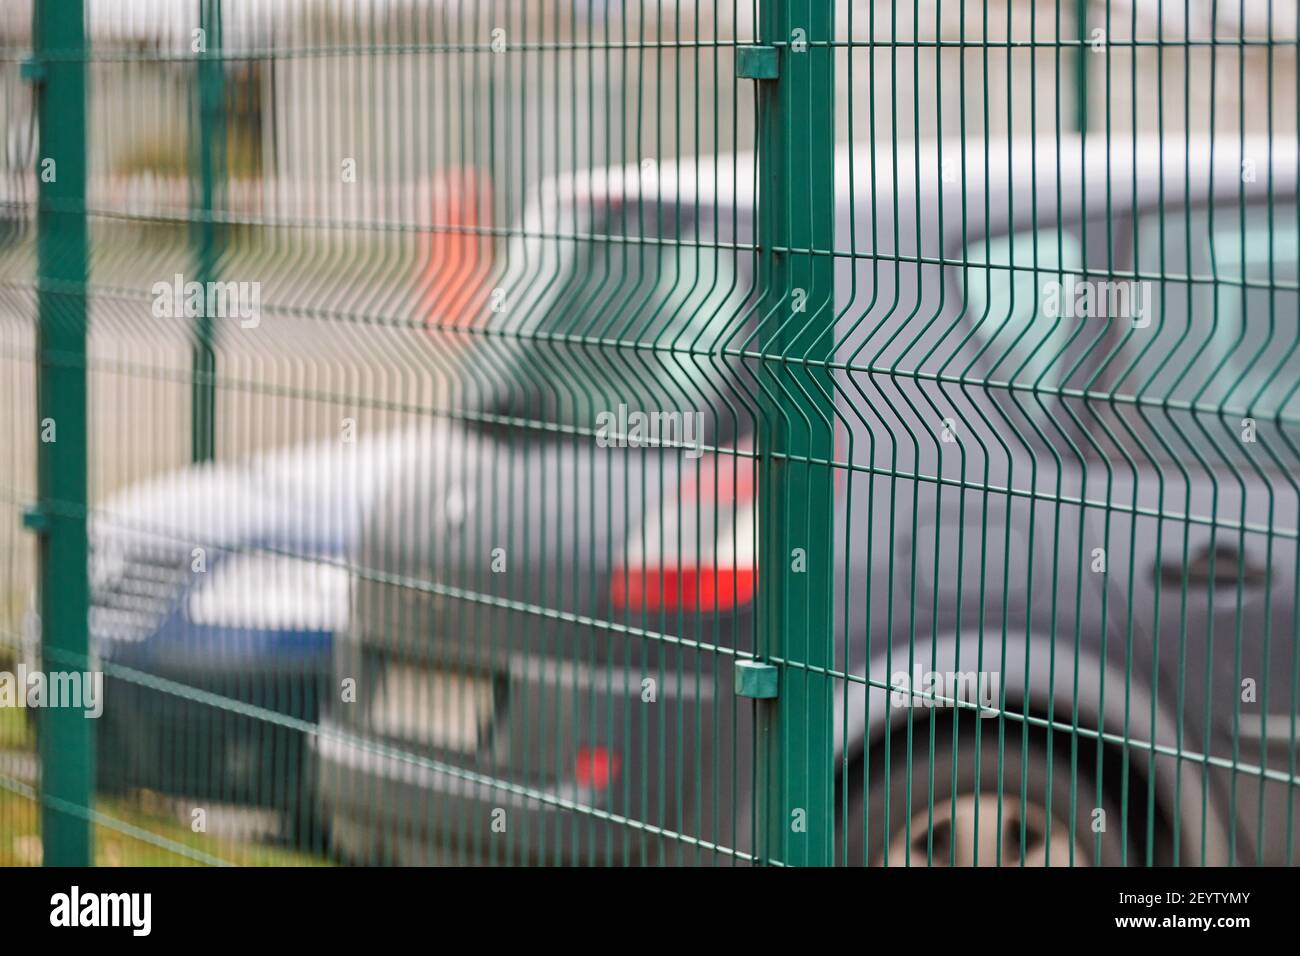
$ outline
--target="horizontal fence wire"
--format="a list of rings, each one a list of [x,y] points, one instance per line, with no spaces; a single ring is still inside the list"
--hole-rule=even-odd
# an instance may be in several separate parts
[[[1300,160],[1297,2],[658,0],[84,0],[85,45],[39,45],[34,2],[0,11],[0,459],[0,865],[38,865],[51,852],[47,819],[85,827],[99,865],[1290,865],[1296,858],[1300,460]],[[85,201],[60,199],[49,178],[77,166],[41,149],[42,77],[86,72]],[[38,463],[71,424],[48,418],[48,382],[85,376],[87,500],[54,495]],[[41,546],[82,525],[90,555],[84,655],[41,621],[71,581],[41,569]],[[94,761],[83,802],[42,787],[42,753],[62,755],[48,695],[59,685],[87,715]],[[89,237],[85,281],[53,273],[39,233],[83,215]],[[47,681],[45,701],[26,705],[34,674]]]

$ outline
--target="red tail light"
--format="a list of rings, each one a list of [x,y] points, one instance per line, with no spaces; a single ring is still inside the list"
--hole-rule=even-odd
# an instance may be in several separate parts
[[[666,500],[658,512],[650,514],[639,531],[631,538],[621,566],[615,569],[610,584],[610,602],[614,610],[711,612],[730,611],[753,602],[757,579],[754,560],[754,484],[750,462],[710,456],[700,460],[692,473],[682,475],[674,496]]]
[[[603,790],[609,787],[618,773],[621,763],[618,755],[604,747],[580,747],[576,754],[574,769],[574,781],[581,787]]]
[[[755,586],[755,575],[753,568],[660,568],[621,572],[616,576],[611,585],[611,600],[615,608],[653,611],[666,610],[711,611],[730,610],[753,601]]]

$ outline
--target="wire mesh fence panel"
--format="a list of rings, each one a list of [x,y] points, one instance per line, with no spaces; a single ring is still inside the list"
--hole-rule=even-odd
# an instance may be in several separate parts
[[[1295,572],[1296,122],[1296,4],[937,4],[928,23],[897,5],[851,6],[836,26],[841,147],[837,156],[836,423],[843,433],[836,457],[845,490],[837,524],[840,705],[835,715],[843,744],[835,774],[844,860],[894,865],[1290,863],[1294,857],[1296,666]]]
[[[0,13],[2,407],[0,696],[79,677],[77,698],[0,707],[0,864],[92,856],[105,864],[1177,865],[1291,863],[1297,846],[1297,416],[1299,8],[1295,2],[1211,3],[577,0],[37,0]]]

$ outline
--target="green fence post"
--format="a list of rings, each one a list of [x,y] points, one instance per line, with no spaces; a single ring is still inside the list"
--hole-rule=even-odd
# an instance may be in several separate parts
[[[221,0],[199,0],[199,13],[202,42],[198,64],[198,93],[199,97],[197,155],[200,216],[196,219],[193,240],[196,246],[197,280],[205,289],[209,281],[215,281],[219,254],[217,225],[213,218],[218,184],[224,179],[226,162],[226,100],[222,51],[222,29]],[[215,455],[215,382],[216,362],[213,344],[213,319],[204,309],[197,318],[192,368],[192,459],[197,462],[211,460]]]
[[[777,51],[776,77],[755,72],[759,88],[759,246],[770,310],[764,313],[764,385],[770,398],[760,434],[760,492],[759,655],[780,667],[776,697],[757,700],[756,756],[758,856],[765,861],[813,865],[832,864],[834,843],[832,689],[824,670],[834,663],[831,588],[833,410],[825,368],[806,364],[830,358],[834,310],[832,257],[834,210],[834,98],[833,5],[815,0],[764,0],[760,9],[760,43]]]
[[[87,260],[85,31],[82,0],[36,0],[32,33],[36,70],[39,133],[37,237],[38,257],[38,436],[42,657],[44,671],[88,671],[88,619],[86,301]],[[40,712],[41,796],[43,849],[45,865],[91,865],[92,837],[89,816],[94,778],[92,724],[81,707],[47,707]]]

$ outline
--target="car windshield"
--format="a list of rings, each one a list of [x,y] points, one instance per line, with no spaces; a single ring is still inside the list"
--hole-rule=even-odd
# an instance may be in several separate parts
[[[493,381],[491,406],[494,413],[577,429],[595,428],[601,415],[627,413],[703,413],[707,419],[730,398],[731,365],[712,354],[745,322],[745,303],[750,291],[741,280],[743,252],[713,238],[715,232],[661,207],[628,205],[602,211],[587,234],[550,241],[570,244],[559,258],[564,264],[544,294],[538,295],[523,321],[528,332],[526,344],[517,337],[504,344],[492,343],[478,368]]]

